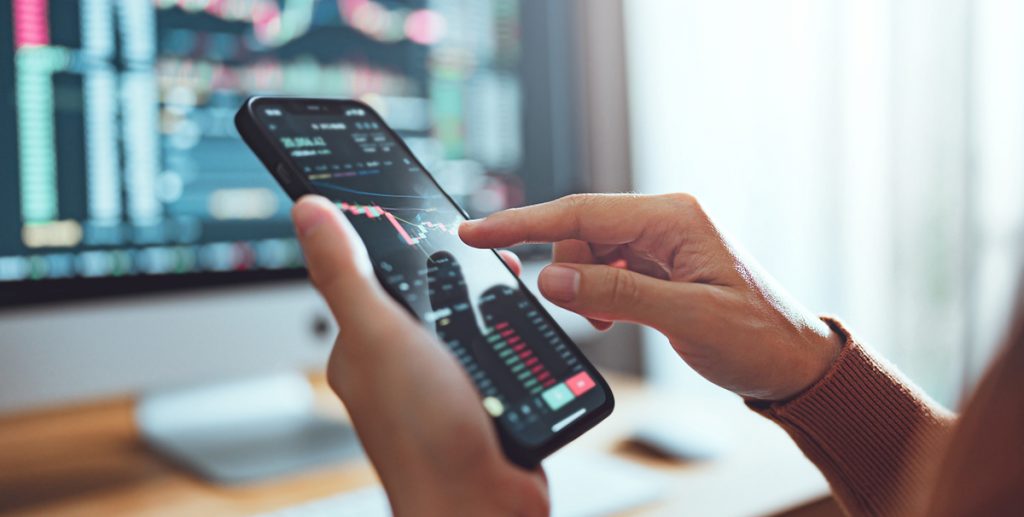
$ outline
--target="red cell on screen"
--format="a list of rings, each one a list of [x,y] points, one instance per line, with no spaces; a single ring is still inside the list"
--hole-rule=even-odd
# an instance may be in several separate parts
[[[588,391],[594,387],[595,383],[589,375],[585,372],[581,372],[567,379],[566,384],[570,390],[574,395],[578,396]]]

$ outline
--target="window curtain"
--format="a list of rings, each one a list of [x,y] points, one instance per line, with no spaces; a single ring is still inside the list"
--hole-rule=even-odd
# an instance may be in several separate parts
[[[682,191],[695,193],[718,223],[797,298],[815,312],[839,315],[856,333],[940,401],[954,406],[980,375],[1001,337],[1020,269],[1024,215],[1024,6],[1015,1],[919,0],[892,2],[878,0],[698,1],[631,0],[624,2],[632,163],[635,189],[647,193]],[[655,383],[714,392],[678,361],[661,336],[649,331],[644,335],[647,370]]]

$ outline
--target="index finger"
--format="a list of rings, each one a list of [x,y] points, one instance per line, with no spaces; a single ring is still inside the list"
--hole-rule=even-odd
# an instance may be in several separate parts
[[[683,204],[685,195],[655,196],[632,194],[575,194],[552,201],[531,206],[498,212],[483,219],[469,221],[459,226],[459,233],[464,242],[474,247],[485,248],[505,247],[528,242],[554,242],[570,239],[575,239],[598,244],[623,244],[635,241],[654,220],[664,219]]]

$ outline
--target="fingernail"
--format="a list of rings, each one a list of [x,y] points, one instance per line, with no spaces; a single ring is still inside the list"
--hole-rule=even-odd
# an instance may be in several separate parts
[[[477,226],[481,224],[483,220],[484,219],[471,219],[465,221],[461,223],[461,226],[468,228]]]
[[[293,213],[293,221],[297,232],[300,236],[304,237],[308,236],[327,219],[328,215],[325,211],[319,208],[312,203],[302,202],[297,204]]]
[[[539,277],[539,286],[543,294],[553,301],[566,302],[570,302],[575,299],[579,291],[580,275],[578,271],[569,267],[552,265],[545,268],[541,273]]]

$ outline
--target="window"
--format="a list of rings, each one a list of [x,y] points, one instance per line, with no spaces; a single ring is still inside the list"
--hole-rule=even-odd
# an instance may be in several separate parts
[[[696,194],[722,226],[800,300],[817,312],[839,314],[856,332],[938,400],[951,405],[976,381],[1000,340],[1019,268],[1024,214],[1019,198],[1024,189],[1024,31],[1018,30],[1024,7],[1011,2],[952,0],[900,2],[789,1],[765,3],[748,0],[664,2],[643,0],[625,3],[634,176],[639,192],[689,191]],[[659,360],[671,351],[650,334],[653,378],[670,383],[691,376],[674,361]]]

